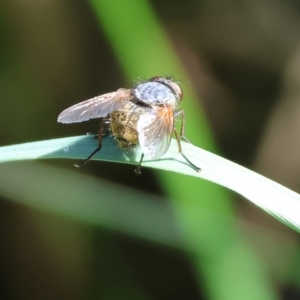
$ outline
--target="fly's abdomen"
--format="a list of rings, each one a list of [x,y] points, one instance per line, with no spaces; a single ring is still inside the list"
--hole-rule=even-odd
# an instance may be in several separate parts
[[[134,147],[138,144],[138,140],[137,123],[141,114],[145,113],[145,110],[131,102],[129,102],[121,109],[114,112],[110,114],[110,125],[113,137],[115,137],[119,147],[122,149],[126,149]]]

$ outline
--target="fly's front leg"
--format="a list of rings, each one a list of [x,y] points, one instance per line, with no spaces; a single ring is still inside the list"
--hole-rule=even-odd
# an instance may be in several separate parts
[[[191,143],[185,136],[185,113],[183,109],[175,114],[175,118],[179,116],[181,116],[181,125],[179,135],[178,133],[175,127],[175,125],[173,130],[177,141],[179,152],[183,157],[191,166],[194,169],[198,172],[202,171],[200,170],[202,169],[198,167],[189,160],[182,151],[181,140],[187,141],[185,142]]]
[[[176,112],[175,117],[176,119],[176,117],[181,116],[181,124],[179,136],[180,140],[183,140],[189,143],[192,143],[186,138],[185,133],[185,114],[184,110],[183,110]]]

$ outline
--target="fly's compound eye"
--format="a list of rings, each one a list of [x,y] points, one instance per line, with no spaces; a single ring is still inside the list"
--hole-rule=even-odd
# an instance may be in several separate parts
[[[180,101],[183,97],[183,93],[181,89],[178,84],[172,81],[168,81],[168,84],[178,96],[178,97]]]
[[[160,76],[155,76],[149,79],[151,80],[148,81],[158,81],[159,82],[164,81],[164,78]]]

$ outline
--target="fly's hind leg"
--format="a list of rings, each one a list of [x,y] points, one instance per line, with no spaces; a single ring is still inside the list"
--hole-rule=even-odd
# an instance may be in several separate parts
[[[102,146],[102,137],[106,135],[108,131],[109,119],[107,118],[101,118],[99,127],[98,136],[96,136],[98,139],[98,146],[84,161],[74,164],[75,167],[79,167],[84,164],[88,162],[97,152],[101,150]]]
[[[198,172],[202,171],[200,170],[202,169],[198,167],[189,160],[182,151],[181,140],[187,141],[185,142],[191,143],[185,136],[185,113],[183,109],[175,114],[175,117],[181,116],[181,124],[180,131],[179,135],[175,127],[174,128],[173,130],[177,141],[179,152],[183,157],[190,165],[190,166]]]

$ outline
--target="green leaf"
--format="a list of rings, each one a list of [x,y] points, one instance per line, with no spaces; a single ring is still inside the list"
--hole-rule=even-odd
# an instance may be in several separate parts
[[[300,195],[277,183],[248,169],[207,151],[184,142],[182,142],[184,154],[196,165],[202,169],[201,172],[196,172],[184,159],[178,152],[178,147],[176,141],[172,140],[169,151],[160,159],[151,161],[147,160],[143,161],[143,167],[149,167],[157,169],[175,172],[208,180],[223,186],[240,194],[282,222],[294,229],[300,232]],[[97,142],[93,136],[80,136],[14,145],[0,148],[0,162],[34,159],[59,158],[84,159],[97,147]],[[141,150],[137,148],[125,151],[120,150],[117,146],[113,138],[108,136],[103,139],[103,149],[92,158],[94,160],[100,160],[110,162],[125,163],[135,165],[139,162],[141,155]]]

